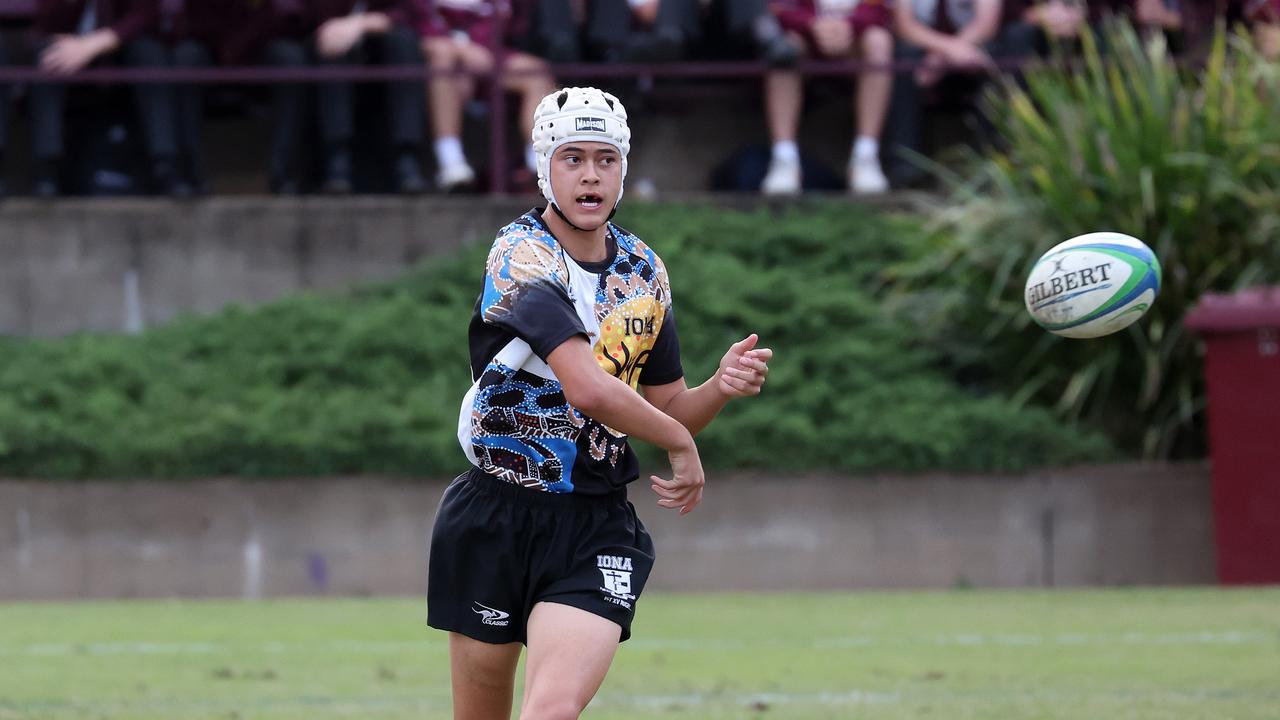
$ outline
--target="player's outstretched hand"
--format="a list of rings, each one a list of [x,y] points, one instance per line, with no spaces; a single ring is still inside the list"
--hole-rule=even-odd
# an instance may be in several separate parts
[[[720,362],[719,377],[719,390],[732,397],[747,397],[759,394],[768,374],[768,361],[773,357],[773,351],[768,348],[757,348],[758,336],[753,333],[743,340],[731,346]]]
[[[692,511],[701,501],[705,482],[705,477],[697,449],[691,438],[686,449],[669,451],[669,458],[674,478],[669,481],[655,475],[651,476],[651,488],[660,498],[658,503],[661,507],[674,509],[679,508],[679,515],[685,515]]]

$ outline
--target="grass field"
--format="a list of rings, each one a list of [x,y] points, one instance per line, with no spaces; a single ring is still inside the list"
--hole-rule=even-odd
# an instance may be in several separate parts
[[[784,594],[648,595],[641,601],[635,639],[624,645],[605,685],[586,718],[1280,718],[1280,588],[1261,590],[1159,590]],[[421,601],[393,599],[260,602],[147,602],[0,606],[0,719],[69,718],[187,719],[444,718],[449,716],[446,643],[443,634],[425,628]]]

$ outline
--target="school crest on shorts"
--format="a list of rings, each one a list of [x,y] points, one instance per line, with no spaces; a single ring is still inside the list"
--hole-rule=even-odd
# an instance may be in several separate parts
[[[633,565],[631,558],[622,556],[604,555],[597,555],[598,568],[602,574],[603,581],[601,589],[614,603],[630,608],[630,601],[636,599],[635,595],[631,593]]]

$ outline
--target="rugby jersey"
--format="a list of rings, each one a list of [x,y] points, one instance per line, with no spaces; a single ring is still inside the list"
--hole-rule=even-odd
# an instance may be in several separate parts
[[[638,478],[638,462],[625,436],[569,406],[560,384],[545,358],[565,341],[579,334],[587,339],[600,366],[635,390],[641,385],[663,385],[683,378],[678,337],[666,269],[657,254],[634,235],[609,222],[606,258],[598,263],[577,262],[566,252],[534,209],[500,230],[488,256],[482,290],[470,321],[469,342],[473,383],[460,408],[458,438],[467,457],[480,470],[502,480],[536,490],[589,495],[605,494]]]

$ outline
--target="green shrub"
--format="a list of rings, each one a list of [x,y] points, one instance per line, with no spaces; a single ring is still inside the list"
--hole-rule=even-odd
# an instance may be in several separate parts
[[[1261,62],[1245,40],[1218,33],[1205,68],[1178,69],[1171,61],[1161,40],[1144,43],[1129,25],[1108,26],[1105,59],[1091,36],[1085,40],[1083,66],[1070,74],[1052,66],[1030,72],[1025,91],[1010,86],[989,95],[990,111],[1007,146],[989,156],[970,155],[961,172],[947,176],[949,197],[932,212],[935,249],[905,273],[904,315],[934,328],[933,341],[968,375],[1021,398],[1056,406],[1060,417],[1101,426],[1128,451],[1154,458],[1203,455],[1203,390],[1196,338],[1183,327],[1183,316],[1201,295],[1280,279],[1280,91],[1274,67]],[[1048,248],[1074,235],[1110,229],[1139,237],[1152,247],[1164,267],[1164,288],[1147,317],[1117,336],[1087,341],[1058,339],[1034,326],[1024,308],[1023,283],[1036,259]]]
[[[334,296],[300,296],[251,310],[232,308],[208,318],[187,317],[135,337],[84,335],[53,341],[8,340],[0,343],[0,474],[11,476],[262,476],[373,473],[443,476],[460,471],[466,463],[454,439],[459,403],[469,381],[466,326],[478,292],[486,248],[477,246],[430,264],[398,281]],[[654,245],[671,269],[689,381],[705,379],[729,345],[754,330],[779,352],[763,397],[733,404],[699,441],[709,467],[797,470],[1009,470],[1106,456],[1105,441],[1067,429],[1042,409],[1020,407],[1002,397],[979,397],[944,374],[938,354],[919,343],[918,329],[887,317],[877,296],[885,267],[911,260],[920,236],[918,223],[838,204],[808,206],[780,213],[634,205],[620,220]]]

